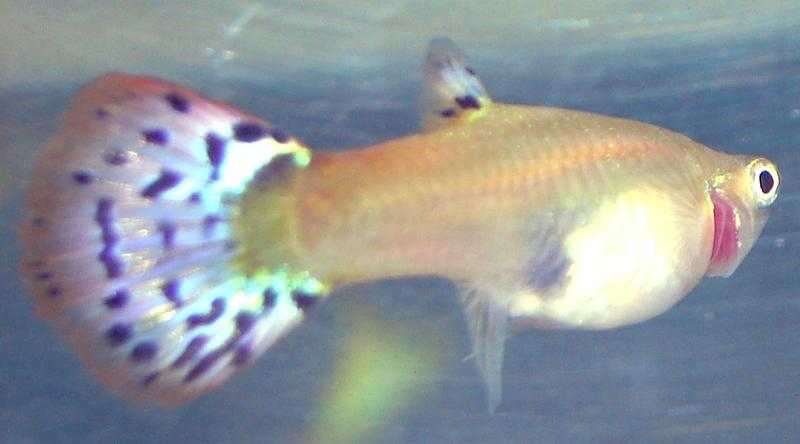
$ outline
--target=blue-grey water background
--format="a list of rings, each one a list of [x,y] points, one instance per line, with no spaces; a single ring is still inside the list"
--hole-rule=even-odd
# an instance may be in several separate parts
[[[800,8],[795,2],[644,2],[630,1],[516,2],[388,1],[367,7],[358,2],[311,2],[299,7],[290,2],[216,1],[189,2],[0,1],[0,243],[0,443],[300,442],[319,415],[318,400],[330,380],[335,351],[352,328],[346,313],[367,306],[379,321],[435,336],[444,365],[426,378],[408,405],[368,441],[392,443],[500,442],[800,442],[800,296],[797,264],[800,250]],[[70,94],[93,77],[110,70],[157,74],[259,114],[315,147],[343,150],[414,131],[422,52],[431,36],[450,35],[464,48],[496,100],[576,108],[637,119],[678,130],[705,144],[732,152],[766,154],[780,166],[783,176],[781,196],[762,238],[732,278],[707,280],[673,310],[644,324],[607,332],[525,331],[508,340],[503,402],[494,416],[486,413],[482,382],[469,361],[466,331],[453,287],[446,281],[430,278],[375,283],[342,290],[249,370],[210,395],[174,411],[130,405],[109,394],[92,379],[46,324],[36,318],[19,280],[16,224],[20,215],[21,195],[37,147],[53,133]]]

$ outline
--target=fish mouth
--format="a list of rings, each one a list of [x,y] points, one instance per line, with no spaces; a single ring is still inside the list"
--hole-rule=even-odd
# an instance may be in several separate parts
[[[712,250],[707,275],[714,276],[729,276],[739,264],[740,253],[742,244],[740,238],[741,218],[737,208],[730,199],[720,192],[712,191],[709,195],[713,204],[714,226],[714,234]]]

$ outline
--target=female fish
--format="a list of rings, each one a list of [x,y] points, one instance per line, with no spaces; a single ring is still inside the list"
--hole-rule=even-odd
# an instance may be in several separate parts
[[[343,284],[390,277],[437,274],[453,280],[459,287],[471,332],[474,357],[488,387],[491,408],[499,402],[504,341],[512,327],[607,329],[639,322],[662,313],[693,289],[703,276],[726,276],[734,271],[758,238],[779,189],[778,169],[768,159],[719,153],[676,133],[643,123],[571,110],[494,103],[453,43],[440,38],[431,44],[425,65],[423,132],[360,149],[337,152],[316,152],[260,119],[166,81],[112,73],[98,79],[76,94],[61,131],[42,152],[27,193],[27,213],[21,232],[25,250],[23,270],[42,315],[51,320],[105,385],[126,396],[172,406],[206,392],[252,361],[300,321],[305,310]]]

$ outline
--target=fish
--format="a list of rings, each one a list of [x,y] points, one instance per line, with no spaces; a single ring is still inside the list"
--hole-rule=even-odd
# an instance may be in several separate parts
[[[295,137],[260,118],[166,80],[118,73],[102,75],[77,92],[64,116],[61,130],[43,147],[27,188],[20,236],[24,248],[21,269],[40,315],[52,323],[104,385],[128,400],[177,407],[213,389],[243,369],[300,323],[312,307],[347,285],[390,278],[436,275],[451,280],[457,289],[471,339],[471,356],[485,385],[488,406],[493,412],[500,403],[505,342],[512,333],[524,328],[601,330],[642,322],[663,313],[689,293],[706,276],[729,276],[740,264],[760,235],[781,184],[777,165],[762,156],[724,154],[673,131],[645,123],[575,110],[494,102],[461,50],[448,38],[431,41],[425,58],[420,132],[364,147],[336,151],[311,149]]]

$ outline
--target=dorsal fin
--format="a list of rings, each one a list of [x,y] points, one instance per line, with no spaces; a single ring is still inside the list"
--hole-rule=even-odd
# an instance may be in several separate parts
[[[425,82],[422,98],[422,125],[426,131],[437,129],[456,122],[462,122],[479,116],[492,101],[474,71],[466,62],[465,57],[459,48],[449,38],[435,38],[429,45],[424,67]]]

